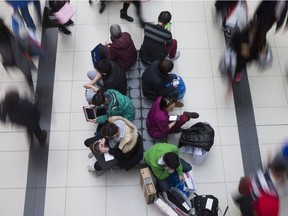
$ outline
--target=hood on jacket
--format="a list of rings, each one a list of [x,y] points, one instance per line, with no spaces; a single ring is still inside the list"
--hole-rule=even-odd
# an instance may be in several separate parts
[[[124,121],[126,126],[126,132],[123,139],[120,143],[118,147],[123,153],[126,153],[132,150],[135,146],[137,142],[138,135],[138,131],[136,127],[128,120],[120,116],[112,116],[107,120],[111,123],[114,123],[115,121],[120,120]]]

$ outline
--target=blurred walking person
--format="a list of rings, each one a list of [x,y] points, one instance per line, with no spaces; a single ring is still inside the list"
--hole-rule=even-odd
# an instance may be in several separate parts
[[[11,122],[19,125],[27,127],[28,137],[29,139],[32,138],[32,132],[36,137],[40,145],[45,144],[47,136],[47,132],[44,130],[42,130],[39,124],[40,117],[40,113],[33,103],[26,98],[20,97],[20,96],[17,90],[11,90],[5,94],[5,99],[0,104],[0,119],[2,122],[6,122],[8,117]]]

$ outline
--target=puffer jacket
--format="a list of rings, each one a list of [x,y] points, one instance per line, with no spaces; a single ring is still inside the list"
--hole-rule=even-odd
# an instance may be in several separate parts
[[[108,59],[115,61],[119,66],[119,67],[125,71],[129,70],[134,63],[136,62],[137,56],[137,51],[136,49],[133,41],[130,34],[126,32],[125,32],[123,33],[122,33],[121,37],[117,39],[110,44],[107,49],[107,53]]]
[[[104,123],[109,117],[114,116],[121,116],[129,120],[129,121],[133,121],[135,116],[135,111],[134,106],[131,100],[131,99],[117,91],[118,90],[108,89],[104,94],[108,99],[108,103],[105,108],[106,110],[106,114],[97,117],[97,123]]]

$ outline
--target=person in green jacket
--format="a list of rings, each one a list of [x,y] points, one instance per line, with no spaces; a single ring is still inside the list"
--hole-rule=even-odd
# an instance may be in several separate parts
[[[164,143],[157,143],[148,149],[144,154],[144,159],[147,164],[151,169],[153,173],[157,180],[156,186],[159,191],[167,191],[170,187],[170,182],[169,177],[171,173],[177,172],[180,181],[184,180],[183,176],[183,172],[187,172],[191,170],[192,166],[188,163],[179,157],[179,152],[178,147],[172,144]]]
[[[127,119],[132,122],[134,120],[135,114],[135,109],[131,99],[126,96],[122,94],[118,91],[113,89],[108,89],[105,93],[100,90],[93,96],[91,103],[96,106],[97,110],[97,114],[96,123],[105,123],[111,115],[112,116],[121,116]]]

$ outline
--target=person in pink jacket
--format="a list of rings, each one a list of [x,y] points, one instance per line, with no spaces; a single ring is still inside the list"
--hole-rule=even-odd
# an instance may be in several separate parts
[[[179,116],[178,117],[177,115],[175,120],[169,120],[170,115],[171,116],[177,100],[175,98],[168,96],[164,97],[160,96],[154,102],[147,116],[147,128],[148,132],[152,138],[164,138],[170,133],[180,132],[181,130],[181,126],[183,125],[192,118],[198,118],[199,114],[195,112],[183,112],[183,114]]]

